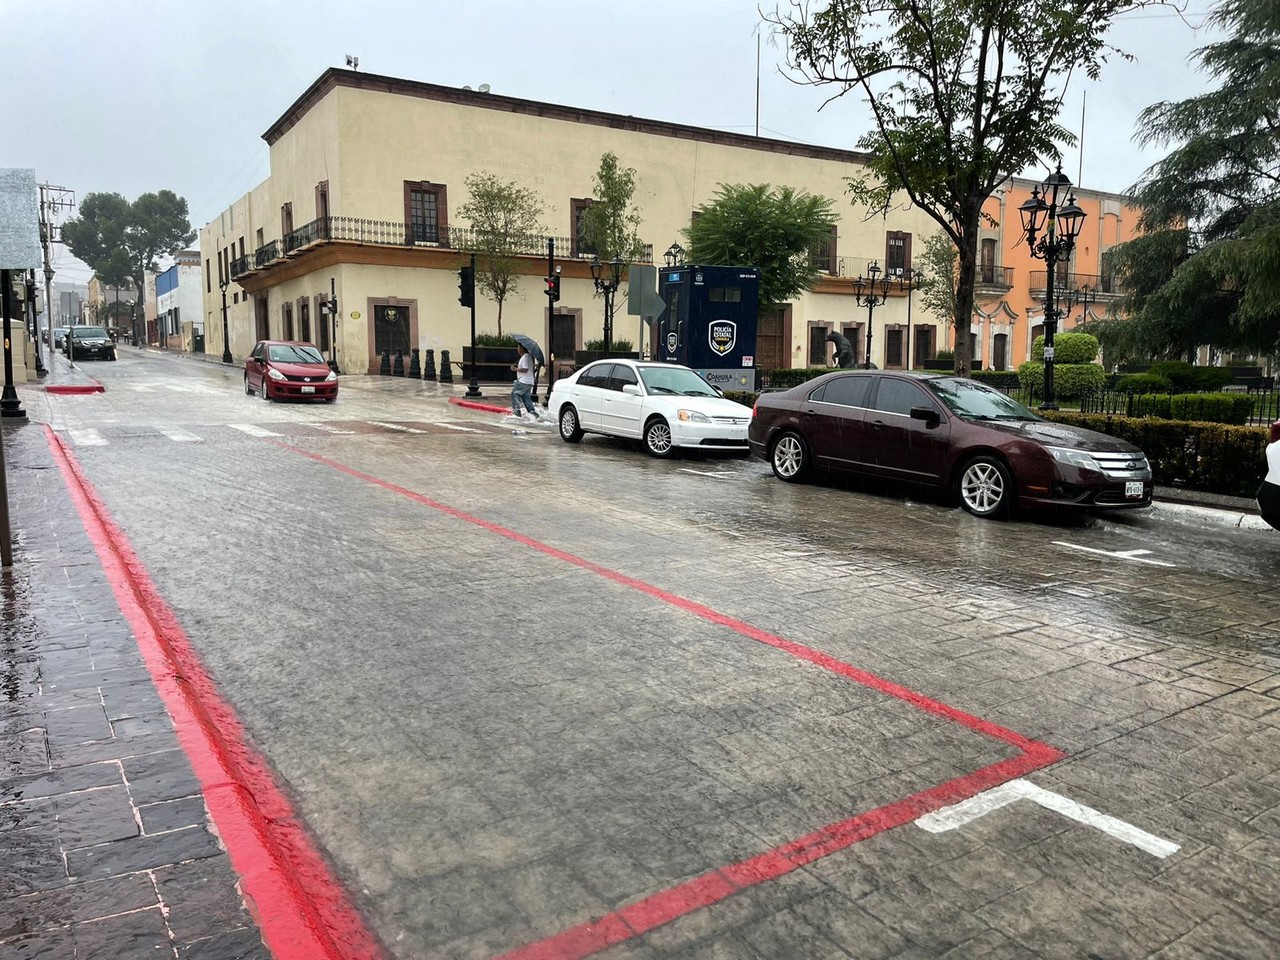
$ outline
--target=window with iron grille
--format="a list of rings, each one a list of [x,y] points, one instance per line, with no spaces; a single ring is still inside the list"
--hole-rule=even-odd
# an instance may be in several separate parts
[[[571,198],[571,256],[598,255],[598,247],[586,240],[584,230],[584,215],[594,202],[593,198]]]
[[[911,233],[899,231],[891,231],[886,234],[886,242],[885,265],[886,275],[890,277],[897,277],[905,275],[911,268]]]
[[[833,275],[837,273],[836,251],[837,237],[837,227],[833,224],[829,229],[829,234],[826,239],[813,247],[810,251],[810,260],[814,269]]]
[[[447,191],[444,185],[423,181],[419,182],[405,181],[405,216],[409,243],[447,243]]]

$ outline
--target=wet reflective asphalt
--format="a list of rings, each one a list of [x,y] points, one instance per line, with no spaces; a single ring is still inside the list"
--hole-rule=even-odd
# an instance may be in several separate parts
[[[1261,855],[1280,839],[1280,698],[1280,536],[1136,514],[982,522],[945,503],[841,481],[786,486],[759,461],[688,456],[657,462],[626,443],[597,438],[566,446],[550,428],[520,427],[446,403],[459,390],[405,379],[348,378],[335,405],[269,404],[242,393],[239,369],[125,350],[120,361],[88,368],[108,390],[85,398],[27,395],[29,412],[63,436],[393,957],[495,957],[800,835],[1007,757],[1006,747],[830,677],[688,611],[690,603],[822,652],[1066,751],[1068,758],[1030,778],[1181,845],[1179,855],[1154,863],[1046,814],[990,817],[965,830],[932,836],[901,826],[612,947],[617,956],[798,956],[1079,955],[1109,943],[1119,956],[1194,955],[1202,942],[1227,942],[1243,953],[1280,927],[1273,905],[1255,910],[1227,888],[1247,881],[1261,902],[1280,885]]]

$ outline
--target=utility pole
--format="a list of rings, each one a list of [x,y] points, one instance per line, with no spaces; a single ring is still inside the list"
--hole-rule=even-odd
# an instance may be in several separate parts
[[[54,274],[51,262],[50,247],[53,242],[61,243],[60,229],[55,222],[55,215],[60,211],[73,209],[75,205],[74,192],[67,188],[45,184],[38,184],[39,194],[40,235],[43,254],[43,267],[45,282],[45,313],[50,351],[50,367],[53,363],[52,356],[56,348],[52,335],[52,281]],[[40,331],[36,330],[36,338],[39,343]]]

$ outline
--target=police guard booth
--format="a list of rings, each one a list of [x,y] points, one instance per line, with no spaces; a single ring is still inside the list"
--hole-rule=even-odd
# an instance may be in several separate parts
[[[759,271],[752,267],[684,265],[660,269],[659,294],[665,305],[657,335],[657,359],[689,366],[722,390],[756,390],[755,349],[759,300]]]

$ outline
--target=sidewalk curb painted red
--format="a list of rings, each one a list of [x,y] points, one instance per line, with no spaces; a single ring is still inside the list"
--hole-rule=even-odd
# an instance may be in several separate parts
[[[61,395],[83,395],[101,393],[105,393],[105,387],[100,383],[96,382],[90,385],[64,384],[47,385],[43,388],[47,393]]]
[[[448,403],[467,408],[496,413],[506,413],[510,411],[511,407],[482,403],[478,402],[456,397],[450,397]]]
[[[48,443],[118,603],[135,634],[142,655],[200,784],[215,826],[237,874],[247,903],[275,960],[380,960],[384,955],[277,784],[265,759],[248,741],[247,734],[232,707],[221,696],[176,617],[62,439],[45,424]]]

